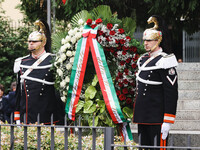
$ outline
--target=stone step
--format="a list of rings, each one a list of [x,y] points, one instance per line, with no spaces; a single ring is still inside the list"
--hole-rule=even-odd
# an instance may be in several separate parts
[[[197,71],[190,70],[190,71],[185,70],[187,71],[179,70],[177,72],[178,76],[178,80],[200,80],[200,75],[199,77],[200,71],[198,70],[199,71],[195,70]]]
[[[196,80],[178,80],[178,86],[179,90],[188,90],[186,89],[195,90],[200,90],[200,80],[194,81]]]
[[[193,90],[187,89],[189,90],[179,90],[178,93],[179,91],[179,95],[178,99],[185,100],[200,100],[200,90]]]
[[[169,133],[168,146],[173,146],[186,147],[190,144],[190,146],[193,147],[200,147],[200,131],[196,130],[192,131],[173,130],[170,130]],[[131,130],[133,135],[133,139],[136,143],[140,142],[138,140],[138,137],[137,130]],[[190,143],[189,143],[188,144],[188,139],[190,139]]]
[[[200,70],[200,63],[179,63],[177,69],[178,70]]]
[[[179,120],[200,120],[200,110],[177,110],[176,117],[176,121]]]
[[[171,129],[176,130],[183,130],[187,131],[200,130],[200,120],[176,120],[175,122],[171,127]]]
[[[178,99],[177,110],[200,110],[200,100],[179,100]]]
[[[198,120],[175,120],[175,123],[171,125],[171,130],[187,131],[200,131],[200,121]],[[133,124],[133,122],[130,126],[132,132],[132,130],[137,130],[137,124]]]

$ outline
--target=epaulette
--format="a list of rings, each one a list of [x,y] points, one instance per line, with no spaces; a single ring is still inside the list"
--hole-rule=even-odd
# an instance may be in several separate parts
[[[27,55],[27,56],[16,58],[18,59],[15,59],[14,65],[13,69],[14,73],[18,73],[20,69],[20,66],[22,59],[30,55]]]
[[[178,63],[175,55],[174,54],[170,54],[168,55],[164,55],[156,64],[156,66],[159,66],[159,68],[166,69],[178,66]]]

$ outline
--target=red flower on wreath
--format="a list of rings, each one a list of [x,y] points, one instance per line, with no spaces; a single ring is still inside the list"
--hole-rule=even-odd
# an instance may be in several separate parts
[[[125,33],[124,32],[124,30],[125,29],[122,28],[118,29],[118,32],[121,34]]]
[[[110,34],[111,35],[115,35],[115,31],[114,30],[110,31],[109,35]]]
[[[138,66],[136,64],[132,64],[132,68],[134,69]]]
[[[124,46],[121,48],[125,51],[129,50],[129,47]]]
[[[121,93],[120,90],[117,90],[116,93],[118,97]]]
[[[123,87],[123,83],[119,82],[121,83],[118,83],[119,88],[120,87]]]
[[[110,31],[113,27],[114,26],[110,23],[109,24],[108,22],[107,27]]]
[[[97,24],[99,24],[103,22],[101,18],[98,19],[94,22]]]
[[[92,23],[92,19],[89,19],[86,21],[87,25],[91,25]]]
[[[127,104],[131,104],[132,102],[131,98],[127,98],[126,101]]]
[[[90,28],[94,28],[93,29],[98,25],[94,24],[90,26],[92,27]]]
[[[121,61],[120,64],[122,67],[125,63],[125,61]]]
[[[122,93],[119,97],[119,98],[121,101],[126,100],[126,96],[123,94]]]
[[[98,33],[100,36],[104,34],[103,31],[99,30],[98,29]]]
[[[129,92],[127,88],[124,88],[122,91],[123,94],[128,94],[128,92]]]
[[[137,47],[132,46],[131,48],[130,46],[130,51],[136,53],[137,51]]]
[[[118,71],[118,76],[121,77],[123,76],[123,73],[119,72]]]
[[[125,42],[124,38],[123,40],[122,38],[120,41],[120,44],[124,44]]]
[[[119,44],[119,40],[115,40],[115,43],[118,44]]]
[[[127,76],[129,72],[129,69],[127,68],[125,68],[124,71]]]
[[[128,84],[129,83],[127,79],[124,79],[123,82],[124,84]]]
[[[127,36],[126,39],[128,39],[130,41],[131,40],[130,36]]]
[[[126,63],[129,64],[131,62],[131,58],[127,58],[129,59],[126,59]]]

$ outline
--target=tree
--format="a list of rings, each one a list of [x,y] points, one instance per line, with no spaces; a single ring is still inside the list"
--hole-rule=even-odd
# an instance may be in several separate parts
[[[200,5],[198,0],[189,0],[191,1],[185,0],[161,0],[163,1],[157,0],[153,0],[155,1],[149,0],[145,0],[148,6],[151,6],[148,12],[151,14],[159,14],[165,18],[166,22],[170,25],[177,30],[185,30],[190,34],[200,30],[200,25],[199,27],[200,21],[200,13],[199,8],[200,10]]]
[[[200,10],[200,5],[198,0],[189,0],[191,1],[185,0],[146,0],[142,1],[138,0],[108,0],[110,1],[104,0],[87,0],[87,2],[83,0],[67,0],[65,6],[61,0],[55,0],[56,16],[56,20],[63,20],[67,21],[71,19],[77,12],[84,9],[90,11],[95,7],[102,4],[109,5],[111,8],[112,12],[117,12],[120,19],[121,18],[126,16],[129,17],[133,17],[137,16],[137,25],[141,27],[146,27],[146,21],[151,15],[156,14],[161,15],[166,21],[170,25],[177,30],[185,30],[190,34],[200,30],[200,13],[199,8]],[[25,13],[32,22],[39,18],[46,18],[46,0],[34,1],[21,0],[22,4],[19,6],[21,10],[25,12]]]
[[[11,22],[4,17],[0,16],[0,42],[1,40],[0,47],[0,71],[0,81],[5,87],[5,93],[7,93],[9,91],[10,85],[12,81],[15,81],[16,76],[13,71],[14,60],[19,57],[20,57],[26,54],[27,53],[26,46],[27,48],[26,44],[28,32],[29,30],[27,26],[20,27],[17,29],[13,29],[15,28],[10,27]]]
[[[55,16],[57,20],[62,20],[66,21],[71,20],[71,19],[75,14],[81,10],[85,9],[88,10],[93,8],[99,5],[104,4],[102,3],[106,0],[97,0],[99,1],[93,0],[87,0],[87,2],[83,0],[67,0],[66,4],[64,5],[62,2],[62,0],[55,0],[55,6],[56,16]],[[46,19],[47,15],[47,0],[35,0],[30,1],[26,0],[20,0],[21,2],[21,4],[17,7],[22,11],[23,11],[30,21],[33,22],[39,18]],[[53,5],[53,0],[52,2],[52,7]]]

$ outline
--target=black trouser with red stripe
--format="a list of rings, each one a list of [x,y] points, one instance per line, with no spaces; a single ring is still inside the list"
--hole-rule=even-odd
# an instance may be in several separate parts
[[[161,135],[161,125],[148,125],[138,124],[138,130],[139,142],[142,142],[139,144],[143,145],[154,146],[154,145],[161,146],[166,146],[167,142],[167,140],[162,140]],[[144,148],[142,149],[148,150],[152,150],[155,148]],[[164,150],[166,149],[160,148],[160,150]],[[158,150],[158,149],[159,148],[155,149]]]

